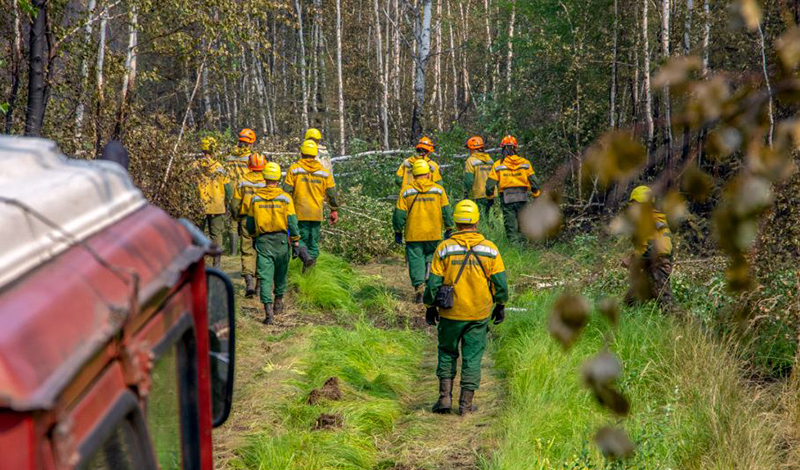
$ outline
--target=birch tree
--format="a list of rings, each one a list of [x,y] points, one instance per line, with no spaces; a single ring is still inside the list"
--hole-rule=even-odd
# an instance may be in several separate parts
[[[85,90],[87,86],[89,72],[88,55],[84,52],[81,58],[81,79],[80,90],[77,101],[75,112],[75,140],[81,139],[84,116],[85,112],[84,99]],[[84,30],[84,42],[87,50],[91,43],[93,28],[91,18],[94,13],[96,6],[96,0],[89,0],[87,7],[87,21]]]
[[[430,37],[432,6],[432,0],[422,0],[422,13],[420,17],[419,11],[415,11],[417,19],[416,21],[415,36],[418,45],[416,55],[414,61],[415,70],[414,87],[414,95],[411,125],[411,139],[412,143],[420,138],[423,132],[422,120],[424,116],[425,94],[425,82],[427,66],[430,52]]]
[[[120,95],[120,100],[113,137],[116,141],[120,139],[126,116],[129,95],[135,86],[137,70],[138,19],[138,8],[136,4],[132,4],[130,8],[129,17],[128,45],[126,54],[125,69]]]
[[[336,24],[337,62],[338,101],[339,129],[339,150],[341,154],[346,154],[345,125],[345,111],[343,85],[342,60],[342,23],[341,4],[342,0],[336,0]]]
[[[373,0],[376,37],[376,58],[377,68],[381,89],[380,113],[383,138],[383,149],[389,149],[388,99],[388,87],[387,78],[384,72],[383,47],[379,4],[378,0]]]
[[[618,37],[619,31],[618,4],[618,0],[614,0],[613,6],[614,12],[613,48],[612,66],[611,77],[609,116],[609,124],[613,129],[616,125],[616,111],[617,89],[618,57]]]
[[[511,0],[511,11],[508,30],[508,41],[506,77],[506,92],[510,94],[512,86],[512,72],[514,51],[513,50],[513,44],[515,32],[516,10],[516,4],[515,0]]]
[[[107,6],[101,13],[99,28],[99,36],[97,52],[96,73],[96,95],[95,122],[95,156],[100,154],[102,131],[102,121],[101,117],[104,101],[104,72],[107,26],[109,14]]]
[[[652,99],[650,69],[650,58],[648,28],[648,8],[649,0],[642,0],[642,35],[643,67],[644,81],[643,85],[645,97],[645,117],[647,128],[647,145],[648,153],[650,152],[653,144],[654,134],[654,125],[652,113]]]
[[[22,28],[21,15],[18,3],[18,0],[13,0],[12,5],[14,20],[14,36],[12,44],[11,63],[11,88],[8,102],[8,106],[5,112],[5,133],[10,134],[12,130],[13,116],[20,84],[23,57],[22,48]]]
[[[301,115],[301,122],[305,129],[309,127],[309,119],[308,110],[309,106],[308,99],[306,56],[302,9],[300,0],[295,0],[295,5],[298,24],[298,40],[300,49],[299,53],[301,85],[302,104]]]
[[[672,134],[671,111],[671,100],[669,83],[666,83],[663,88],[664,109],[665,113],[664,120],[665,140],[668,159],[670,159],[672,154],[672,142],[673,138]],[[662,0],[662,45],[663,57],[665,64],[670,56],[670,19],[671,15],[670,0]]]

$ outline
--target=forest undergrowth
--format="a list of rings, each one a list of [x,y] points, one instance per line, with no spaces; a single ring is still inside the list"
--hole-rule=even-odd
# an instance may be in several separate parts
[[[303,275],[295,264],[290,271],[293,298],[288,314],[269,330],[257,324],[256,301],[243,300],[239,307],[244,324],[240,364],[232,425],[246,436],[223,438],[220,448],[225,469],[482,469],[757,469],[798,468],[797,386],[790,380],[752,380],[752,368],[739,342],[710,328],[705,316],[720,305],[713,291],[699,297],[700,286],[715,286],[712,276],[705,282],[692,263],[678,264],[673,280],[676,298],[690,320],[663,315],[653,303],[623,310],[619,328],[612,337],[608,321],[595,314],[577,345],[567,353],[547,334],[546,322],[553,302],[563,290],[579,287],[590,298],[620,293],[625,283],[625,272],[617,263],[625,248],[619,241],[587,234],[522,248],[506,245],[496,215],[481,227],[489,237],[498,240],[513,287],[507,322],[491,329],[482,388],[475,397],[481,409],[474,417],[438,416],[427,412],[436,398],[435,365],[435,332],[421,323],[422,309],[409,303],[403,261],[391,257],[364,267],[351,266],[344,259],[324,254],[315,270]],[[632,411],[625,424],[638,449],[632,458],[620,461],[606,461],[591,440],[594,430],[610,421],[581,382],[580,364],[606,345],[621,358],[625,370],[619,388],[631,399]]]

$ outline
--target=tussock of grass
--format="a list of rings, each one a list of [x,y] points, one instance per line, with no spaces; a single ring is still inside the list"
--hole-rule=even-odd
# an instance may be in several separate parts
[[[408,395],[418,374],[418,365],[421,360],[423,342],[419,333],[406,330],[383,331],[365,323],[358,323],[351,330],[338,327],[316,327],[310,336],[310,347],[303,361],[303,378],[296,383],[298,394],[285,405],[285,419],[280,430],[273,429],[253,435],[237,453],[237,459],[232,462],[233,468],[297,470],[368,469],[375,467],[378,457],[376,439],[390,432],[402,414],[404,397]],[[339,378],[343,394],[343,400],[310,405],[306,403],[309,392],[334,376]],[[337,414],[342,417],[343,428],[312,431],[315,421],[321,413]]]
[[[780,467],[779,437],[753,396],[740,379],[738,364],[726,346],[715,343],[692,326],[677,325],[647,306],[626,313],[612,347],[626,366],[620,386],[633,403],[632,416],[624,423],[638,447],[635,458],[614,464],[606,463],[589,440],[595,429],[613,420],[595,404],[593,398],[580,384],[579,369],[584,360],[603,346],[604,320],[594,319],[576,346],[566,354],[548,337],[545,321],[555,294],[525,295],[518,301],[528,309],[528,313],[513,316],[498,331],[496,365],[507,375],[508,403],[498,426],[502,435],[502,446],[483,466],[487,469],[560,469],[564,468],[697,469],[775,469]]]
[[[357,280],[357,277],[347,262],[338,257],[322,253],[313,268],[304,273],[301,272],[301,263],[296,260],[290,264],[289,275],[289,285],[299,293],[296,299],[301,308],[329,310],[358,310],[352,295],[352,289]]]

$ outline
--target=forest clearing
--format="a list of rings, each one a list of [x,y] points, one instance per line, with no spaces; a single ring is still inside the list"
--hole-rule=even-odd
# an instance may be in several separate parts
[[[800,28],[799,0],[5,0],[0,9],[0,112],[4,116],[0,148],[0,250],[0,447],[35,446],[37,451],[0,454],[0,467],[40,469],[439,470],[800,470]],[[119,441],[125,436],[142,455],[125,463]],[[112,415],[136,433],[100,422]]]

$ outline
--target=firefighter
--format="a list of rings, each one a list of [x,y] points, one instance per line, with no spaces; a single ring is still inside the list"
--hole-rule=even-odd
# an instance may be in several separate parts
[[[414,177],[413,182],[401,189],[393,216],[393,226],[395,233],[395,243],[402,244],[405,237],[405,248],[410,280],[415,292],[414,302],[422,303],[424,284],[433,254],[443,235],[448,238],[454,226],[452,212],[445,189],[432,180],[432,170],[425,160],[420,159],[414,162],[411,172]]]
[[[293,251],[297,251],[300,238],[298,222],[292,197],[280,188],[281,170],[277,163],[270,162],[264,167],[263,176],[265,180],[265,187],[258,189],[247,206],[247,225],[255,237],[255,249],[257,253],[257,274],[260,286],[260,300],[264,306],[265,316],[263,323],[269,325],[273,323],[274,316],[282,314],[284,307],[283,297],[287,286],[287,275],[290,258],[290,244]]]
[[[466,192],[466,198],[475,201],[484,217],[495,200],[496,189],[492,195],[487,197],[485,190],[486,186],[486,182],[494,161],[487,153],[483,152],[484,148],[484,141],[482,137],[478,136],[474,136],[468,139],[466,146],[468,150],[469,154],[465,163],[464,177],[464,181]]]
[[[426,321],[429,325],[438,325],[438,357],[437,376],[439,380],[439,398],[432,411],[438,413],[449,413],[452,407],[452,392],[460,347],[462,359],[459,406],[459,413],[463,415],[476,410],[473,401],[475,391],[479,388],[481,376],[481,361],[485,348],[490,317],[494,324],[500,324],[505,318],[505,304],[508,298],[507,280],[503,261],[496,245],[482,236],[476,228],[480,218],[480,210],[476,203],[470,200],[463,200],[456,205],[454,215],[457,231],[448,239],[440,243],[436,249],[425,291]]]
[[[255,275],[256,263],[256,254],[253,242],[253,233],[247,229],[246,219],[250,201],[257,190],[265,187],[265,181],[262,173],[267,162],[263,155],[255,153],[251,153],[248,158],[248,172],[243,174],[235,188],[231,208],[231,212],[237,223],[238,230],[237,232],[241,240],[241,257],[242,275],[245,281],[246,290],[245,297],[250,298],[256,293]]]
[[[206,137],[201,140],[202,158],[194,163],[193,167],[197,172],[197,183],[198,195],[203,203],[205,216],[204,227],[207,231],[211,240],[219,247],[223,246],[225,226],[226,202],[230,198],[231,188],[227,173],[223,165],[215,160],[214,156],[217,146],[216,140],[212,137]],[[215,255],[213,259],[213,267],[220,267],[220,255]]]
[[[332,173],[324,168],[318,159],[318,145],[312,140],[305,140],[301,146],[301,158],[289,168],[285,181],[285,190],[292,195],[297,212],[297,216],[300,233],[300,245],[306,249],[310,258],[304,265],[305,270],[314,265],[319,255],[319,242],[321,223],[324,217],[323,208],[326,198],[330,207],[329,224],[335,224],[338,220],[338,208],[336,187]]]
[[[485,193],[488,198],[498,190],[502,210],[506,235],[508,240],[512,242],[522,242],[523,238],[519,230],[519,224],[518,217],[521,210],[531,197],[537,198],[540,194],[539,185],[530,161],[517,154],[518,146],[516,138],[509,135],[503,138],[501,142],[502,157],[497,161],[493,163],[486,182]]]
[[[442,180],[439,165],[430,158],[435,149],[434,145],[431,139],[427,137],[422,137],[416,145],[416,149],[417,155],[405,159],[399,167],[396,173],[396,183],[402,188],[411,184],[414,180],[412,173],[412,169],[415,162],[421,160],[426,162],[431,169],[432,174],[431,176],[432,182],[437,183]]]
[[[665,214],[655,209],[653,205],[655,201],[651,189],[647,186],[642,185],[635,188],[630,195],[631,210],[638,211],[638,225],[635,229],[632,238],[634,252],[623,260],[623,265],[629,269],[630,286],[625,296],[625,304],[630,305],[637,301],[643,301],[655,299],[664,306],[672,308],[672,296],[670,284],[670,278],[672,270],[672,236]]]
[[[317,158],[325,169],[332,173],[332,164],[330,154],[326,146],[322,145],[322,135],[319,129],[315,128],[309,128],[304,135],[304,141],[309,140],[313,140],[317,144],[318,152]]]
[[[247,167],[249,156],[253,151],[253,147],[256,141],[256,134],[252,129],[246,128],[239,133],[237,146],[233,149],[231,153],[225,160],[225,164],[232,186],[235,188],[243,176],[249,171]],[[229,228],[231,240],[230,255],[235,256],[240,253],[238,236],[239,230],[236,219],[235,214],[232,214],[231,223]]]

